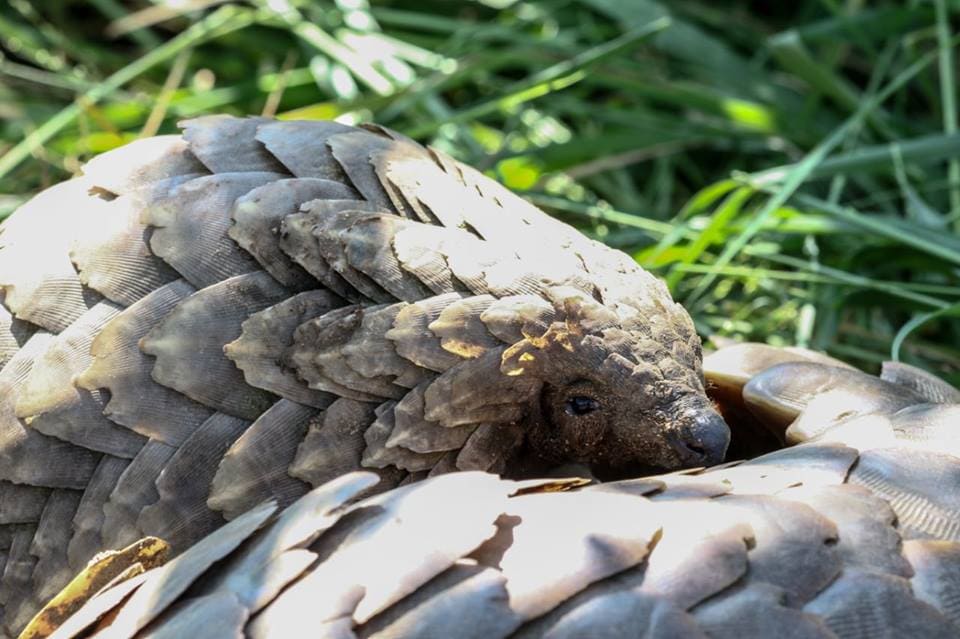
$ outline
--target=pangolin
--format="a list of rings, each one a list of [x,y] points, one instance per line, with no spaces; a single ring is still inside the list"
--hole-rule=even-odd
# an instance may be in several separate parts
[[[32,622],[25,637],[78,636],[100,629],[106,637],[228,637],[447,638],[770,638],[867,639],[913,637],[944,639],[960,636],[960,440],[956,436],[960,393],[935,377],[904,364],[888,363],[878,379],[814,352],[746,344],[724,349],[707,358],[705,370],[727,415],[747,409],[774,438],[800,442],[738,464],[588,485],[582,480],[544,479],[511,480],[480,472],[442,474],[355,501],[379,480],[369,472],[349,473],[320,486],[283,510],[269,501],[250,509],[164,565],[160,540],[150,539],[94,562]]]
[[[731,433],[704,390],[700,341],[690,318],[661,283],[625,255],[586,238],[471,168],[383,127],[213,116],[184,122],[182,134],[144,139],[91,160],[81,176],[46,190],[25,204],[0,227],[0,594],[4,629],[13,633],[95,553],[153,535],[166,541],[174,555],[267,498],[283,506],[350,471],[368,469],[379,479],[374,488],[367,475],[353,475],[371,493],[451,471],[486,471],[519,480],[569,463],[586,465],[600,478],[719,463]]]

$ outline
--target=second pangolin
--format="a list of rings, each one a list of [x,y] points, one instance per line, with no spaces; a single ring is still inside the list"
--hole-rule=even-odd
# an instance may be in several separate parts
[[[8,504],[0,529],[14,525],[0,597],[8,615],[45,599],[97,551],[156,534],[180,549],[235,515],[272,496],[283,504],[347,471],[366,467],[381,475],[381,488],[452,470],[482,470],[523,477],[566,463],[586,463],[599,475],[706,465],[722,461],[730,432],[704,394],[700,342],[690,318],[661,283],[623,254],[583,237],[475,170],[385,128],[317,122],[207,117],[185,122],[182,135],[141,140],[92,160],[82,176],[44,191],[17,211],[0,230],[0,503]]]

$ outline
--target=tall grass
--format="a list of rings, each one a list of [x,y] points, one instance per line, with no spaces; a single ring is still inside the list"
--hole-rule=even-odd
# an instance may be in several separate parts
[[[139,136],[174,131],[177,120],[210,112],[263,113],[284,118],[337,118],[345,122],[379,121],[474,164],[586,232],[627,252],[663,277],[693,314],[701,333],[821,348],[868,368],[893,355],[960,382],[960,153],[954,60],[958,25],[949,0],[871,2],[824,0],[788,3],[621,0],[389,0],[286,0],[155,2],[109,0],[32,2],[12,0],[0,6],[0,216],[40,189],[76,171],[87,158]]]

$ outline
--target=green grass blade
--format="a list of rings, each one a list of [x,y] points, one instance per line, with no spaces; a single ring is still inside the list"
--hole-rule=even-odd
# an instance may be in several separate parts
[[[767,218],[790,198],[807,178],[814,168],[824,160],[830,152],[842,142],[850,130],[860,125],[864,119],[877,105],[881,104],[907,82],[930,64],[933,59],[933,55],[925,55],[902,72],[881,91],[876,95],[864,101],[853,115],[831,135],[811,151],[805,158],[786,174],[783,184],[754,216],[747,228],[730,241],[715,263],[716,266],[726,266],[762,227]],[[700,281],[687,301],[693,304],[715,280],[717,276],[709,274]]]
[[[489,113],[502,109],[514,107],[522,103],[562,89],[582,80],[585,76],[585,69],[609,57],[619,54],[651,36],[668,28],[671,23],[669,18],[660,18],[642,27],[626,33],[609,42],[591,48],[573,57],[534,74],[507,89],[504,95],[461,110],[448,119],[436,121],[413,129],[409,134],[414,137],[428,136],[446,123],[458,123],[480,118]]]
[[[935,0],[937,23],[937,36],[939,60],[940,94],[944,133],[948,136],[957,132],[958,120],[957,116],[955,75],[953,58],[954,54],[951,38],[948,14],[944,0]],[[948,163],[948,170],[950,210],[949,217],[954,220],[955,230],[960,230],[960,160],[953,156]]]
[[[48,120],[0,158],[0,178],[2,178],[37,149],[70,124],[89,106],[95,104],[149,69],[162,62],[175,56],[182,51],[203,41],[213,34],[219,35],[247,27],[255,21],[253,12],[228,6],[216,11],[166,43],[127,65],[84,93],[75,101]]]
[[[935,319],[949,316],[954,317],[960,317],[960,303],[958,303],[932,312],[924,313],[915,316],[909,321],[902,326],[895,336],[891,344],[891,359],[894,361],[899,361],[901,348],[908,337],[923,325]]]

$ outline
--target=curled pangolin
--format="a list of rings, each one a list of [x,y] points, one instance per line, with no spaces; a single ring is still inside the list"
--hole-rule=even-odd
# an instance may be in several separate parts
[[[16,629],[98,551],[151,535],[167,540],[175,553],[267,497],[285,504],[348,471],[368,468],[380,476],[376,491],[454,470],[480,470],[522,478],[570,462],[588,464],[601,476],[717,463],[723,459],[730,431],[704,393],[700,342],[689,317],[661,283],[621,253],[589,240],[470,168],[384,128],[213,116],[187,121],[182,135],[141,140],[92,160],[81,176],[40,193],[0,226],[0,505],[0,548],[4,562],[0,588],[5,628]]]

